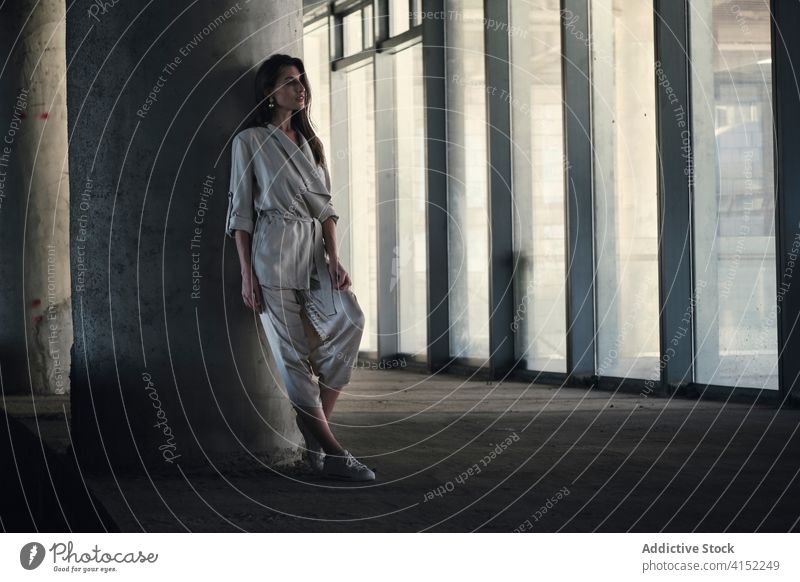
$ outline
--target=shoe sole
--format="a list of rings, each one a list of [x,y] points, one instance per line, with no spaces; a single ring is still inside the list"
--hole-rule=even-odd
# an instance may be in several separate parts
[[[376,478],[365,479],[355,478],[347,476],[332,474],[323,473],[322,476],[329,479],[341,481],[358,482],[362,482],[375,481]]]

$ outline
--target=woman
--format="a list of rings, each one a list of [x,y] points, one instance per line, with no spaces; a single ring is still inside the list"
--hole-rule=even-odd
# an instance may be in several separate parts
[[[351,288],[351,279],[339,260],[336,238],[337,215],[331,202],[330,179],[321,143],[310,125],[307,108],[312,96],[301,59],[277,53],[263,63],[256,76],[257,114],[255,124],[234,136],[226,235],[235,238],[242,275],[242,295],[245,305],[258,312],[306,444],[310,466],[327,477],[362,481],[375,479],[375,473],[345,450],[332,434],[328,422],[339,393],[349,381],[363,331],[364,315]],[[312,381],[312,370],[319,378],[318,385]]]

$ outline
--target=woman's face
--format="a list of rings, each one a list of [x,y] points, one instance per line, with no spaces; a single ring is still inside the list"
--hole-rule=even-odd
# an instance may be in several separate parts
[[[273,93],[267,91],[267,95],[273,98],[276,106],[291,110],[301,110],[305,105],[305,88],[301,81],[301,74],[297,67],[293,65],[289,65],[282,68]]]

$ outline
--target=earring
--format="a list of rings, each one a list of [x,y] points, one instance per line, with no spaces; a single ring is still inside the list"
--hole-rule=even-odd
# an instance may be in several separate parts
[[[275,106],[274,101],[271,97],[270,97],[268,101],[268,106],[270,109],[274,109]]]

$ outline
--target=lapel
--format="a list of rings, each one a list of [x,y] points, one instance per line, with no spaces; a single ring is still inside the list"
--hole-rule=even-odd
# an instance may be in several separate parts
[[[313,160],[313,154],[305,138],[298,131],[297,134],[302,142],[302,147],[298,147],[283,131],[270,123],[265,127],[270,130],[270,134],[277,142],[302,178],[308,190],[313,192],[330,195],[324,182],[321,178]]]

